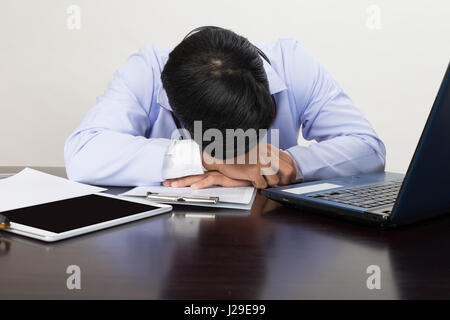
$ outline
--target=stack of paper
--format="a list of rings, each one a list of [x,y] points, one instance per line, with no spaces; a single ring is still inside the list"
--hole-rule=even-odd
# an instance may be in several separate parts
[[[105,191],[106,189],[78,183],[38,171],[30,168],[26,168],[19,173],[7,178],[0,179],[0,212],[2,212],[61,200],[83,196]]]

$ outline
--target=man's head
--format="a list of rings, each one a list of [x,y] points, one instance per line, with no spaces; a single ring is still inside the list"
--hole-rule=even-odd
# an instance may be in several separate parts
[[[218,28],[206,28],[189,36],[176,46],[170,54],[161,76],[162,82],[175,115],[192,136],[194,132],[194,121],[202,121],[202,132],[212,128],[220,130],[225,140],[226,129],[255,129],[258,134],[260,129],[268,129],[275,117],[276,109],[270,93],[267,77],[263,65],[263,59],[259,56],[257,48],[246,39],[229,30]],[[246,143],[245,152],[250,148]]]

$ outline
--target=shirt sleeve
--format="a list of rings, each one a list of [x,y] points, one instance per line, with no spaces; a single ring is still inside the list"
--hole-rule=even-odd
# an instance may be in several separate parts
[[[186,140],[173,140],[164,158],[163,171],[162,175],[164,179],[170,179],[193,175],[204,174],[204,169],[202,165],[200,149],[199,145],[193,139],[188,139]]]
[[[303,137],[307,140],[315,140],[308,146],[297,145],[286,150],[295,160],[305,181],[330,178],[385,170],[385,148],[383,143],[359,110],[325,68],[299,45],[295,41],[286,60],[290,61],[287,67],[288,72],[290,90],[292,90],[302,129]]]
[[[153,93],[153,70],[142,54],[138,53],[131,56],[126,63],[116,73],[106,92],[97,100],[97,104],[88,112],[75,132],[67,139],[64,150],[65,162],[68,177],[73,180],[97,185],[118,186],[131,186],[148,185],[163,181],[162,170],[165,156],[171,143],[171,139],[150,139],[146,138],[151,128],[148,116]]]

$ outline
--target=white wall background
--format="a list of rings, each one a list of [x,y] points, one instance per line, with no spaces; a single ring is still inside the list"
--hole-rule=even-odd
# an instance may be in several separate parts
[[[274,40],[280,37],[294,37],[326,66],[368,118],[387,146],[387,170],[405,172],[450,58],[450,0],[419,1],[405,0],[311,0],[307,1],[281,0],[194,0],[188,1],[136,0],[0,0],[0,165],[57,166],[63,165],[63,143],[77,125],[86,111],[94,105],[96,97],[103,92],[117,67],[124,63],[128,56],[150,41],[163,48],[175,46],[190,29],[202,25],[217,25],[232,29],[254,41]],[[67,9],[72,4],[81,8],[81,30],[70,30],[67,26]],[[380,29],[369,28],[377,25],[368,23],[376,16],[367,8],[374,5],[380,9]]]

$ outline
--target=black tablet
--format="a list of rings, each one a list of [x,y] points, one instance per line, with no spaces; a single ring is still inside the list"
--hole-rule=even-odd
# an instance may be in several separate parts
[[[168,205],[155,203],[145,199],[116,196],[102,193],[89,195],[63,200],[2,212],[1,214],[7,217],[12,224],[6,231],[49,242],[56,241],[137,220],[163,213],[171,211],[172,207]]]

